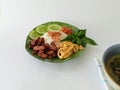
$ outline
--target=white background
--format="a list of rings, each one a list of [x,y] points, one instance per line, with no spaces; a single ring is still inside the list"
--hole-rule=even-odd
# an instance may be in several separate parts
[[[0,40],[0,90],[105,90],[103,83],[100,78],[94,60],[95,57],[99,57],[101,60],[102,52],[109,46],[120,42],[120,0],[2,0],[1,7],[1,19]],[[95,47],[88,45],[84,53],[79,57],[75,59],[62,64],[55,64],[43,62],[36,59],[28,54],[25,49],[25,40],[28,33],[31,30],[36,26],[43,23],[50,21],[55,21],[59,21],[66,22],[74,25],[80,28],[87,28],[87,35],[95,40],[99,45]]]

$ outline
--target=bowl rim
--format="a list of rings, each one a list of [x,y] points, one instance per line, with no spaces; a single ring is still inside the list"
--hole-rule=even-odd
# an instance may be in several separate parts
[[[109,74],[106,68],[105,63],[103,58],[106,52],[111,48],[118,45],[120,46],[120,44],[114,44],[110,46],[104,51],[102,58],[103,68],[105,72],[107,75],[107,81],[109,78],[111,82],[112,80],[112,84],[113,82],[117,87],[118,88],[120,89],[120,85],[117,83],[115,81]],[[113,87],[114,87],[114,86],[113,85]]]
[[[120,90],[120,85],[114,81],[115,80],[111,77],[106,69],[105,64],[103,64],[103,66],[104,70],[107,75],[108,78],[107,79],[109,83],[108,77],[112,82],[113,83],[117,86],[118,89],[118,86]],[[114,87],[114,86],[113,85],[113,87]]]

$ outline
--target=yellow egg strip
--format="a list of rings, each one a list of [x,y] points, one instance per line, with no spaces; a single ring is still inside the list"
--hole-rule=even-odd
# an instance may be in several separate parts
[[[85,48],[81,45],[78,45],[71,42],[65,41],[64,41],[60,43],[58,53],[57,54],[60,59],[68,58],[69,56],[78,51],[82,49],[83,49]]]

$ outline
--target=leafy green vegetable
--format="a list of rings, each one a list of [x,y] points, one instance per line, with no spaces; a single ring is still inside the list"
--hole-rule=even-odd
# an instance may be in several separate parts
[[[96,45],[98,44],[93,40],[90,38],[86,37],[85,43],[86,42],[87,44]]]
[[[67,36],[64,40],[63,38],[63,41],[70,41],[74,43],[79,45],[83,45],[85,48],[87,44],[96,45],[98,44],[93,40],[90,38],[86,37],[86,29],[84,30],[79,30],[76,32]]]

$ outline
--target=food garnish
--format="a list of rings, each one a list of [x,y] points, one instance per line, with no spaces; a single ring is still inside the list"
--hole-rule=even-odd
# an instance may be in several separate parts
[[[70,41],[74,43],[79,45],[83,45],[85,47],[87,44],[96,45],[98,44],[93,40],[90,38],[86,37],[86,28],[85,30],[83,29],[84,30],[79,30],[76,32],[72,34],[68,35],[68,37],[67,37],[62,41]]]

